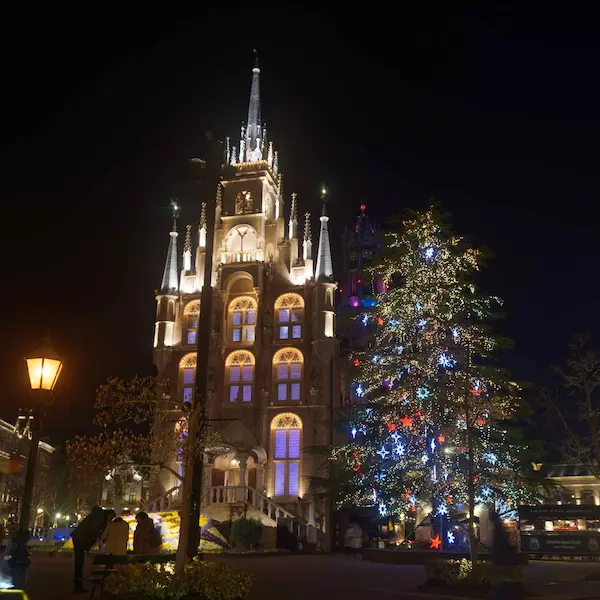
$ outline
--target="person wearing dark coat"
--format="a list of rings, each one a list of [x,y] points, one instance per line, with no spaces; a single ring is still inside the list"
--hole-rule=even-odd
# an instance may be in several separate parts
[[[76,593],[83,593],[87,591],[84,587],[82,581],[85,556],[85,552],[89,551],[101,536],[105,528],[106,522],[106,514],[100,506],[94,506],[89,515],[85,517],[72,533],[72,537],[74,549],[74,584]]]
[[[525,596],[525,591],[521,582],[513,580],[509,575],[509,567],[519,564],[516,547],[510,541],[508,533],[501,521],[498,514],[492,511],[489,516],[491,524],[493,528],[492,535],[492,543],[490,551],[490,556],[492,565],[490,581],[492,585],[492,600],[522,600]]]

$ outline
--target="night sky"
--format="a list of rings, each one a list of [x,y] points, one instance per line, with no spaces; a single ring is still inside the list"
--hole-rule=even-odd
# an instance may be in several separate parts
[[[336,17],[274,9],[239,10],[231,3],[219,15],[178,21],[166,12],[128,14],[122,10],[93,14],[60,11],[53,5],[47,14],[14,14],[3,42],[4,135],[2,244],[4,248],[3,279],[0,417],[11,421],[25,399],[20,360],[48,330],[67,361],[60,394],[45,427],[55,443],[89,427],[94,389],[110,374],[152,373],[151,350],[155,304],[153,293],[160,283],[170,226],[169,197],[178,196],[183,205],[180,227],[198,221],[200,201],[186,184],[188,159],[200,155],[205,128],[237,140],[249,97],[253,47],[258,49],[261,65],[262,116],[279,152],[287,202],[292,191],[299,193],[300,211],[313,210],[313,231],[317,230],[318,191],[322,180],[330,187],[330,224],[334,246],[362,203],[379,223],[409,207],[424,207],[432,195],[454,214],[455,229],[492,248],[496,255],[482,279],[485,289],[504,298],[507,317],[499,331],[515,339],[515,350],[502,358],[519,380],[547,382],[550,365],[562,362],[570,335],[584,330],[598,335],[598,141],[600,137],[598,71],[600,59],[597,15],[582,10],[583,4],[545,3],[542,11],[496,3],[496,10],[466,7],[459,13],[366,13],[338,13]]]

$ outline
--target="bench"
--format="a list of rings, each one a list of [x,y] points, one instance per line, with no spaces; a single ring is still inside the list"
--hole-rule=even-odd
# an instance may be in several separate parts
[[[175,560],[175,553],[161,554],[153,554],[149,555],[129,553],[122,555],[107,554],[96,552],[88,553],[92,558],[92,572],[90,577],[83,579],[92,585],[90,596],[90,600],[93,600],[97,588],[100,587],[100,600],[103,600],[104,586],[105,578],[112,573],[116,572],[115,566],[119,565],[128,564],[144,563],[155,564],[171,562]]]

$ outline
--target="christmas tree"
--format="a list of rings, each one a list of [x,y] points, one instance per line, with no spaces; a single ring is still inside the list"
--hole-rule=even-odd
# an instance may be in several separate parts
[[[491,333],[488,323],[496,314],[500,299],[480,294],[472,278],[483,264],[486,254],[452,233],[447,216],[434,204],[428,211],[412,212],[399,230],[388,234],[382,258],[369,274],[382,281],[375,311],[359,317],[365,325],[375,328],[368,351],[353,355],[353,390],[357,402],[349,428],[349,442],[334,450],[334,456],[347,466],[352,476],[345,502],[357,506],[376,505],[381,517],[422,512],[443,518],[479,505],[504,509],[515,506],[530,493],[521,476],[520,447],[511,441],[506,422],[513,418],[519,405],[518,387],[510,381],[507,371],[497,366],[493,355],[502,342]],[[469,511],[471,549],[475,541],[473,510]],[[454,543],[449,531],[443,545]],[[439,537],[431,545],[439,546]]]

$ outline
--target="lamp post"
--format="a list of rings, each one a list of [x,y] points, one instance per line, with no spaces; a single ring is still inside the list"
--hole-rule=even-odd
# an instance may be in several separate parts
[[[20,512],[19,527],[17,534],[10,564],[14,585],[19,588],[23,586],[26,578],[26,570],[28,565],[27,544],[29,540],[29,526],[37,460],[38,448],[41,430],[40,413],[36,409],[40,405],[49,404],[52,399],[52,394],[63,368],[63,362],[52,346],[50,338],[46,336],[41,347],[25,358],[29,379],[30,387],[35,396],[35,400],[29,411],[29,418],[32,423],[30,445],[28,456],[25,482]]]

